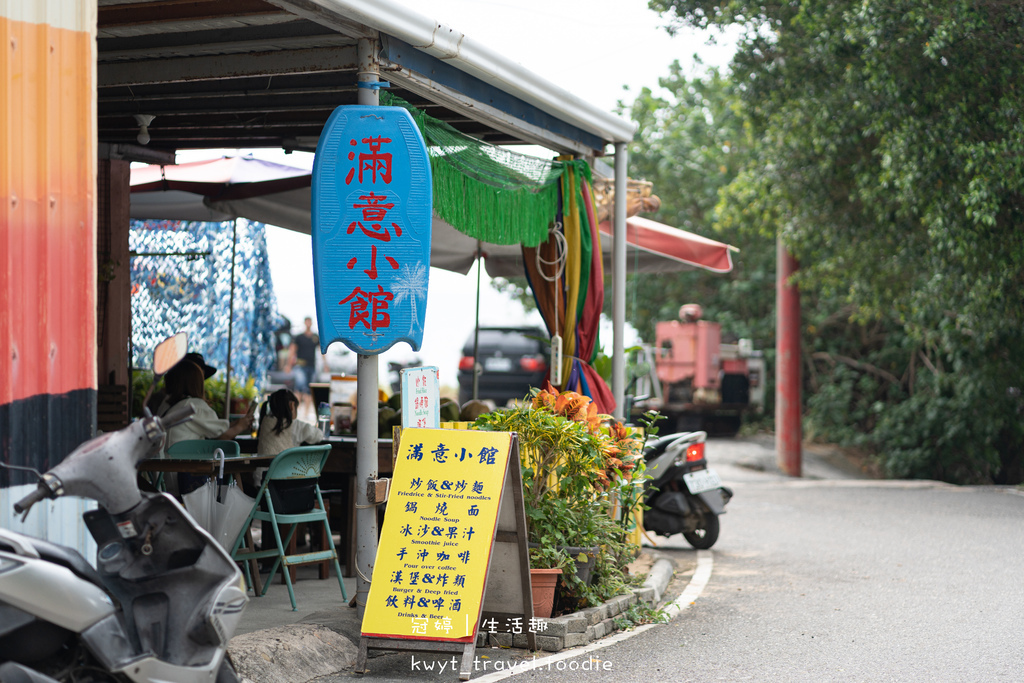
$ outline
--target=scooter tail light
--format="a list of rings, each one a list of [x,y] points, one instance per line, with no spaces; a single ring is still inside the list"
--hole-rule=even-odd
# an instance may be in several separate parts
[[[689,445],[686,450],[686,461],[689,462],[704,460],[704,442],[697,442]]]
[[[463,356],[459,362],[458,368],[460,371],[464,371],[468,372],[473,370],[475,360],[473,356]]]

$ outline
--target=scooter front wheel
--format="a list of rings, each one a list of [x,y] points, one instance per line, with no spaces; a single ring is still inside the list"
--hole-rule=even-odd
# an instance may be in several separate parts
[[[690,545],[696,549],[701,550],[710,549],[715,543],[719,537],[720,525],[718,516],[710,512],[705,512],[702,516],[702,524],[690,532],[683,532],[683,536]]]

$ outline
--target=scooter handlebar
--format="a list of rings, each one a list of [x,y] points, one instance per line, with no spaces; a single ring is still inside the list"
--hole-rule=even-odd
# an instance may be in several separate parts
[[[15,512],[19,514],[26,512],[35,504],[41,501],[49,495],[49,491],[41,482],[35,490],[14,505]]]
[[[190,419],[195,413],[195,409],[192,405],[186,404],[178,407],[171,408],[161,419],[164,428],[167,429]]]

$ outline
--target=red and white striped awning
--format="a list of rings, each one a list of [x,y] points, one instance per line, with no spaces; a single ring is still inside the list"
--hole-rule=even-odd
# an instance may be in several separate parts
[[[698,268],[717,273],[729,273],[733,268],[731,253],[736,247],[638,216],[633,216],[626,219],[627,269],[631,272],[643,272],[647,273],[670,272]],[[611,238],[613,225],[607,221],[599,225],[602,236]]]

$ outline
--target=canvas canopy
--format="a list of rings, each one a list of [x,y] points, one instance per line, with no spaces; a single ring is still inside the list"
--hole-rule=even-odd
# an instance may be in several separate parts
[[[310,233],[310,174],[306,170],[247,157],[232,157],[170,166],[141,166],[131,170],[131,217],[137,219],[224,221],[240,217],[306,234]],[[714,272],[729,272],[732,267],[729,245],[635,216],[627,219],[627,266],[630,272],[659,273],[701,268]],[[478,241],[434,215],[431,266],[464,274],[470,270],[477,256]],[[502,245],[480,242],[487,273],[493,277],[522,276],[525,270],[521,245]],[[610,224],[601,223],[601,248],[605,269],[611,269]]]

